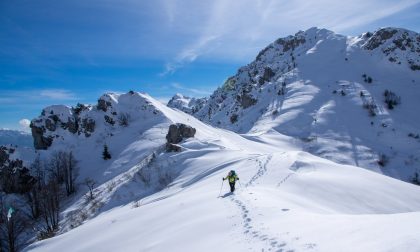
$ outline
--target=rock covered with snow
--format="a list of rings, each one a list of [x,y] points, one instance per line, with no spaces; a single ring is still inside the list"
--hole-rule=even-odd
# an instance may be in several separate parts
[[[207,101],[207,98],[197,98],[185,96],[181,94],[177,93],[179,94],[174,95],[168,103],[167,106],[169,107],[178,109],[184,112],[192,115],[196,113],[198,111],[203,108]]]
[[[55,105],[44,108],[40,116],[32,120],[30,125],[34,142],[35,149],[48,149],[55,139],[63,139],[69,137],[87,138],[99,131],[100,135],[107,131],[113,131],[119,128],[128,126],[132,121],[136,121],[148,118],[159,117],[162,113],[152,105],[143,94],[130,91],[125,94],[120,94],[108,93],[101,96],[96,105],[78,104],[74,107],[70,107],[62,105]]]
[[[395,28],[383,28],[374,32],[373,34],[369,33],[365,33],[363,37],[367,40],[362,46],[363,49],[368,50],[379,53],[380,52],[391,62],[396,64],[400,64],[407,65],[411,70],[416,71],[420,71],[420,35],[415,32],[403,29]]]

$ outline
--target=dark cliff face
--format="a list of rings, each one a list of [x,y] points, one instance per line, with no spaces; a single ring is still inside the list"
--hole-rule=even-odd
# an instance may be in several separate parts
[[[34,148],[38,150],[44,150],[49,149],[47,148],[51,146],[53,140],[52,137],[45,137],[44,135],[45,129],[42,125],[41,127],[35,126],[32,122],[30,126],[32,134],[32,135],[34,142]]]

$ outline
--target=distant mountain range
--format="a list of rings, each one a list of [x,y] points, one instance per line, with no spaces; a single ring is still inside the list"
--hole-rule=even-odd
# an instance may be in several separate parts
[[[0,129],[0,145],[11,145],[20,147],[24,147],[33,148],[33,139],[30,133],[25,132],[21,131],[2,129]]]

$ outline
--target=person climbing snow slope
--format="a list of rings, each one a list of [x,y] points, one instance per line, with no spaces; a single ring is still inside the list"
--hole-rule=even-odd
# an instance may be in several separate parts
[[[228,174],[226,178],[223,178],[223,181],[227,179],[229,182],[230,187],[230,191],[233,192],[235,191],[235,184],[238,179],[239,181],[239,178],[234,170],[231,170]]]

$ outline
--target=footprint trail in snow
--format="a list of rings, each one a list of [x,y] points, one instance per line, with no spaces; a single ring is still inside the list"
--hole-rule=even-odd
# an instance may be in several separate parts
[[[256,250],[255,246],[250,250],[263,251],[286,252],[294,251],[288,243],[278,235],[273,235],[266,231],[269,228],[265,228],[261,222],[258,226],[253,219],[251,215],[255,216],[258,211],[256,207],[246,203],[239,194],[231,196],[230,201],[234,203],[239,210],[242,221],[243,233],[247,238],[245,239],[250,243],[258,243],[263,244],[261,250]],[[265,160],[255,159],[258,164],[258,172],[251,178],[249,182],[245,184],[245,189],[256,184],[256,181],[266,175],[268,169],[268,165],[274,155],[271,154],[266,156]],[[312,250],[316,249],[316,244],[308,243],[301,246],[302,250]],[[284,177],[278,185],[279,186],[287,181],[294,173],[290,173]],[[287,237],[291,240],[297,241],[301,239],[297,237],[292,238]],[[281,209],[281,211],[289,211],[289,209]],[[286,231],[285,233],[286,237],[288,234]]]

